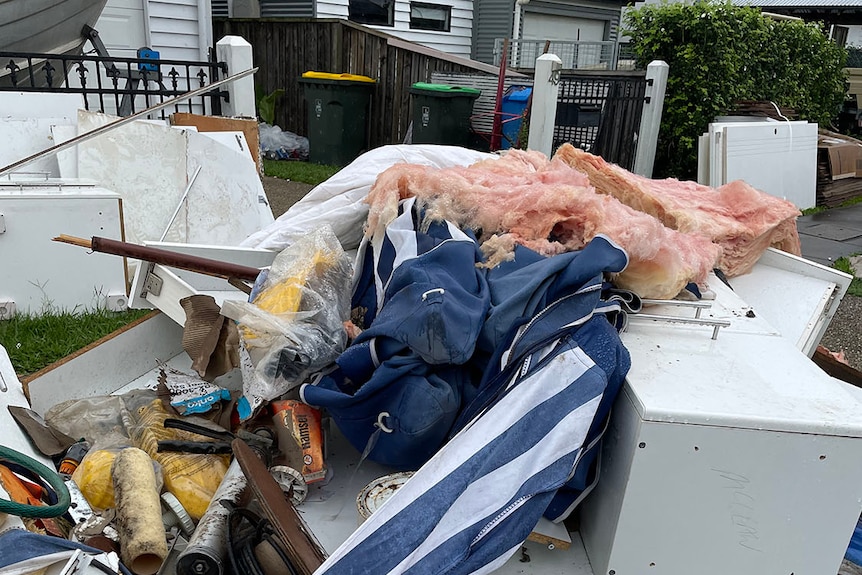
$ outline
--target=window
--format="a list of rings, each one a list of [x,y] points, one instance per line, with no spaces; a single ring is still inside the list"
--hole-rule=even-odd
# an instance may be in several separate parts
[[[394,0],[349,0],[348,11],[349,9],[349,20],[359,23],[364,24],[384,26],[393,26],[394,22]]]
[[[417,2],[410,2],[410,29],[416,29],[437,31],[450,32],[451,9],[450,6]]]
[[[229,17],[229,0],[211,0],[211,13],[213,17]]]

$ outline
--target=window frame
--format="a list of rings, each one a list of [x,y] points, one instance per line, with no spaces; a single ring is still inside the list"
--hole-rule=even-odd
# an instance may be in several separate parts
[[[366,4],[375,4],[370,0],[348,0],[348,19],[349,21],[371,26],[394,27],[395,0],[389,0],[387,8],[388,12],[387,17],[387,21],[384,23],[373,18],[367,18],[363,16],[355,14],[352,8],[354,6],[354,2],[362,2]]]
[[[410,15],[409,26],[411,30],[421,30],[433,32],[442,32],[447,33],[451,31],[452,5],[418,1],[411,1],[409,5],[410,9],[409,13]],[[414,7],[445,11],[446,16],[443,28],[431,27],[427,25],[421,25],[414,23]],[[439,22],[439,20],[431,20],[426,18],[421,20],[428,22]]]

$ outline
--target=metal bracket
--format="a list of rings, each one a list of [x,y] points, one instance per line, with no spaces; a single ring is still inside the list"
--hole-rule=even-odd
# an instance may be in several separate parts
[[[163,280],[153,272],[154,264],[151,263],[146,275],[141,295],[144,299],[150,292],[155,296],[160,295],[163,283]]]
[[[106,307],[111,311],[119,312],[120,311],[126,311],[128,308],[128,297],[124,294],[117,294],[115,295],[108,295],[106,299]]]
[[[643,299],[643,303],[670,305],[695,309],[695,317],[691,318],[675,316],[668,316],[638,313],[629,315],[630,319],[641,319],[671,323],[677,323],[689,325],[699,325],[712,327],[713,330],[711,339],[716,340],[721,327],[730,327],[731,322],[727,320],[709,319],[701,317],[701,311],[712,307],[712,303],[700,301],[662,300]]]
[[[68,512],[73,521],[76,525],[85,522],[93,515],[93,511],[86,499],[74,481],[70,479],[64,482],[70,494],[71,502]]]

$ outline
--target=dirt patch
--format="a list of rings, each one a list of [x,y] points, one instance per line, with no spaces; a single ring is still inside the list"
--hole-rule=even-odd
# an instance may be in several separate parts
[[[300,182],[296,182],[288,180],[266,176],[262,176],[263,186],[271,206],[274,217],[278,218],[291,206],[307,194],[314,186]]]

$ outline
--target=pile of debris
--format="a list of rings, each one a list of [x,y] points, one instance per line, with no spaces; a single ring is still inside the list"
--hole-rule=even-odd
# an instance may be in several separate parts
[[[638,318],[711,327],[714,340],[727,319],[643,315],[644,305],[695,306],[719,296],[734,302],[734,316],[755,334],[770,333],[765,321],[744,310],[722,281],[749,272],[770,245],[798,255],[794,205],[737,182],[715,189],[689,182],[645,179],[567,145],[553,157],[514,150],[501,157],[441,146],[390,146],[366,153],[244,244],[271,263],[261,266],[204,260],[157,247],[125,254],[117,241],[110,252],[140,258],[133,291],[182,324],[182,347],[192,364],[187,372],[160,363],[155,377],[116,393],[55,402],[41,415],[23,407],[16,417],[45,456],[60,460],[61,482],[46,468],[16,476],[32,494],[18,514],[45,519],[27,520],[29,528],[78,541],[89,554],[97,547],[123,559],[92,559],[141,575],[175,571],[181,575],[236,573],[479,573],[500,569],[527,539],[563,545],[564,540],[541,535],[541,522],[565,523],[597,484],[600,446],[615,401],[632,367],[632,355],[619,334]],[[166,268],[216,275],[233,293],[225,298],[194,292],[189,279],[173,282]],[[355,475],[374,474],[357,503],[361,517],[336,528],[335,521],[356,492]],[[99,252],[99,237],[86,241],[61,238]],[[311,528],[310,521],[331,521],[334,534]],[[800,353],[779,337],[778,349]],[[304,513],[311,500],[322,512]],[[709,361],[700,347],[690,353]]]

